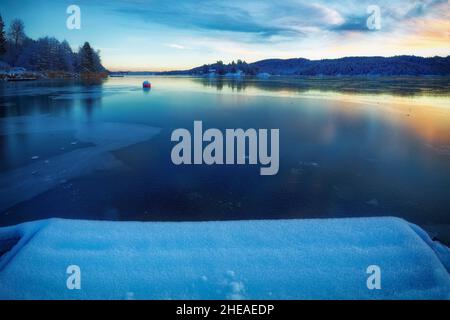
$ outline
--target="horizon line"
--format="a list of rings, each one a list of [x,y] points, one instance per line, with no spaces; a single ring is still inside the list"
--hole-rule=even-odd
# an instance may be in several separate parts
[[[359,55],[351,56],[343,56],[336,58],[311,59],[303,57],[279,58],[268,58],[257,60],[250,62],[243,60],[242,61],[250,64],[262,61],[269,60],[282,60],[303,59],[311,61],[337,60],[341,59],[350,58],[383,58],[406,57],[433,58],[450,58],[450,53],[445,56],[436,55],[424,56],[412,54],[406,54],[383,56],[384,55],[364,56]],[[172,72],[187,71],[205,65],[209,65],[217,63],[218,61],[222,61],[226,65],[227,65],[240,59],[228,61],[227,63],[220,59],[219,59],[214,62],[210,63],[205,63],[201,65],[192,66],[181,69],[180,68],[176,69],[167,68],[161,69],[156,68],[152,70],[148,69],[138,69],[116,68],[112,68],[106,67],[107,70],[111,72]]]

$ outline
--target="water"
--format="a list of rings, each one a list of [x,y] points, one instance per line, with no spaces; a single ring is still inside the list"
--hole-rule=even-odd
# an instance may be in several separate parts
[[[126,77],[91,83],[68,81],[44,81],[0,84],[0,225],[12,225],[20,222],[51,217],[118,220],[202,220],[355,217],[366,216],[397,216],[421,225],[448,244],[450,232],[450,78],[415,78],[393,79],[367,78],[277,78],[269,80],[252,79],[241,81],[179,77]],[[176,128],[192,129],[194,120],[202,120],[204,128],[280,128],[280,170],[276,176],[259,176],[259,166],[174,166],[170,158],[171,147],[170,134]],[[141,83],[148,78],[154,87],[149,91],[142,90]]]

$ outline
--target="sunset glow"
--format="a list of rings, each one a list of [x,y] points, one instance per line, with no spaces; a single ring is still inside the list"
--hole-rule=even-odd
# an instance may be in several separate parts
[[[282,58],[303,57],[311,59],[336,58],[346,56],[391,56],[395,55],[446,56],[450,54],[450,6],[447,0],[399,1],[374,1],[381,8],[381,30],[369,30],[366,24],[368,16],[367,7],[374,2],[353,0],[341,1],[247,1],[244,5],[240,2],[219,0],[209,1],[207,6],[198,1],[185,1],[181,4],[176,1],[112,1],[97,3],[90,1],[76,1],[81,9],[81,30],[68,30],[65,24],[67,18],[66,9],[73,1],[25,1],[4,0],[0,6],[0,11],[7,25],[16,16],[24,21],[27,35],[36,38],[51,34],[60,40],[67,39],[76,49],[85,39],[101,50],[103,63],[109,70],[164,70],[185,69],[220,60],[226,62],[241,59],[251,62],[268,58]]]

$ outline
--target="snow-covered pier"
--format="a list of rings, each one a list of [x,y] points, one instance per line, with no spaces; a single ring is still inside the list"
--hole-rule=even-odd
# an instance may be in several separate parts
[[[450,252],[448,248],[431,240],[422,229],[399,218],[355,218],[351,219],[197,222],[109,222],[54,219],[30,222],[10,227],[0,228],[0,299],[288,299],[450,299]],[[379,289],[368,286],[373,270],[379,271]],[[74,271],[78,271],[78,287],[70,287],[68,283]]]

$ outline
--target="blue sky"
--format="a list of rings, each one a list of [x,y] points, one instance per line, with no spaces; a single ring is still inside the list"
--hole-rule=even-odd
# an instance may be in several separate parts
[[[24,20],[27,35],[35,39],[47,35],[66,40],[75,48],[87,40],[96,48],[101,50],[104,65],[111,70],[164,70],[183,69],[221,60],[229,62],[240,58],[250,62],[268,58],[281,58],[302,57],[316,59],[363,55],[370,56],[378,55],[387,56],[402,54],[412,54],[425,56],[450,55],[450,5],[448,0],[349,0],[329,1],[279,0],[211,0],[207,1],[191,0],[166,0],[162,1],[140,0],[117,1],[33,0],[1,0],[0,11],[7,25],[14,17]],[[66,7],[76,3],[81,9],[81,30],[66,29]],[[369,16],[367,7],[374,4],[381,8],[381,29],[374,31],[367,28],[366,21]]]

